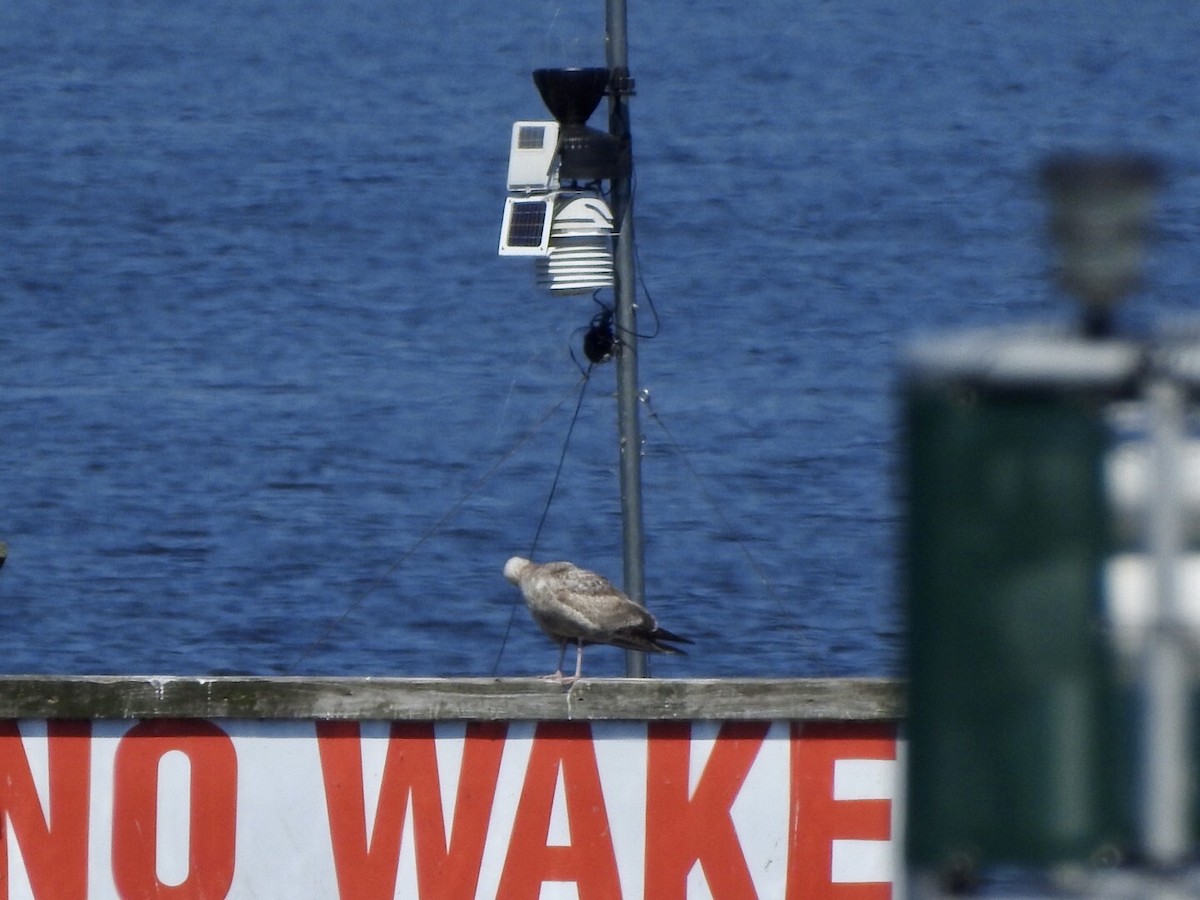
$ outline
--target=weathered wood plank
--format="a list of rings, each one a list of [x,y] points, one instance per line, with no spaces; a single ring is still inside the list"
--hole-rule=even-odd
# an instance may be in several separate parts
[[[406,720],[651,720],[655,719],[830,720],[895,720],[902,717],[903,683],[890,679],[584,679],[567,689],[553,683],[531,678],[409,678],[104,676],[0,676],[0,718],[214,718]]]

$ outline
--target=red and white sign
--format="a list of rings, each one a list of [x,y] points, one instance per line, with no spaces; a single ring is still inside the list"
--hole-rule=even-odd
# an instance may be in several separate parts
[[[412,723],[189,720],[103,721],[0,721],[0,897],[43,900],[268,898],[582,900],[713,898],[888,900],[899,869],[900,781],[895,727],[889,723],[621,722]]]

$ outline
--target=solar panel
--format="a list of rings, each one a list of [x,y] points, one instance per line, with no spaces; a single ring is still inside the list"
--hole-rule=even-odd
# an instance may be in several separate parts
[[[517,148],[523,150],[541,150],[545,144],[546,126],[542,124],[518,124]]]
[[[536,247],[540,245],[546,217],[546,203],[542,201],[526,201],[514,203],[510,219],[508,235],[508,245],[515,247]]]
[[[559,124],[553,121],[521,121],[513,124],[511,136],[508,175],[508,190],[517,192],[546,191],[557,184],[557,157],[559,133]]]
[[[548,251],[550,224],[550,208],[553,198],[528,199],[511,197],[506,200],[499,251],[500,255],[544,256]]]

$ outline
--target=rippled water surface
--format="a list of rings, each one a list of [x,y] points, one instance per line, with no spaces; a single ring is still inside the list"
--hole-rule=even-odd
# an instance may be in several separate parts
[[[528,620],[499,569],[513,553],[571,559],[620,579],[621,553],[613,368],[597,369],[587,387],[552,502],[548,502],[580,388],[572,352],[597,305],[537,293],[530,264],[495,256],[511,121],[545,116],[528,74],[535,66],[603,64],[603,5],[534,0],[501,4],[281,1],[165,4],[102,2],[0,6],[0,536],[11,548],[0,579],[0,671],[462,675],[545,673],[556,655]],[[659,675],[877,674],[898,672],[896,418],[899,355],[910,336],[930,330],[1063,317],[1064,305],[1048,285],[1033,169],[1046,153],[1068,147],[1149,150],[1169,166],[1150,286],[1128,317],[1131,327],[1194,308],[1200,187],[1200,6],[1162,2],[968,3],[629,1],[641,310],[640,375],[653,404],[643,409],[647,599],[666,626],[697,640],[692,656],[653,662]],[[589,673],[621,673],[621,653],[591,650]]]

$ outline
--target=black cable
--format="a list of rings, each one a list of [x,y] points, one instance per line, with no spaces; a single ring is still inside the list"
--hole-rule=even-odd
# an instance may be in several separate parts
[[[647,301],[648,308],[654,319],[653,331],[647,334],[638,334],[639,339],[652,340],[659,336],[661,329],[661,319],[654,301],[646,284],[641,261],[640,249],[635,244],[634,248],[637,276],[643,293]]]
[[[374,592],[430,538],[494,475],[502,465],[514,456],[519,449],[533,437],[567,399],[571,392],[567,392],[551,406],[533,426],[501,457],[438,519],[390,566],[371,583],[363,592],[352,599],[343,612],[325,626],[314,640],[310,642],[293,662],[283,669],[283,674],[290,674],[322,644],[336,628],[340,626],[352,612],[362,605]],[[587,377],[586,372],[580,384],[586,385]]]
[[[590,377],[592,366],[589,365],[583,376],[580,387],[578,401],[564,440],[564,444],[543,512],[539,520],[530,548],[529,559],[534,558],[542,529],[545,523],[558,486],[573,432],[578,419]],[[496,674],[513,625],[518,607],[515,597],[510,608],[510,614],[491,673],[494,678]]]
[[[647,302],[648,308],[654,319],[653,330],[647,334],[640,333],[636,335],[639,339],[650,340],[657,338],[661,330],[661,319],[651,294],[647,286],[642,267],[640,249],[635,242],[634,246],[635,266],[637,274],[637,279]],[[637,192],[637,175],[635,167],[631,167],[630,178],[630,205],[634,204]]]
[[[659,336],[661,329],[661,318],[646,283],[642,270],[640,250],[635,242],[634,246],[635,266],[637,273],[637,280],[646,299],[649,310],[654,320],[653,330],[649,333],[633,332],[635,337],[646,340],[653,340]],[[629,203],[631,207],[635,204],[637,189],[637,174],[636,169],[631,160],[630,169],[630,184]],[[601,197],[610,203],[611,190],[598,190]],[[619,233],[614,236],[619,240]]]

